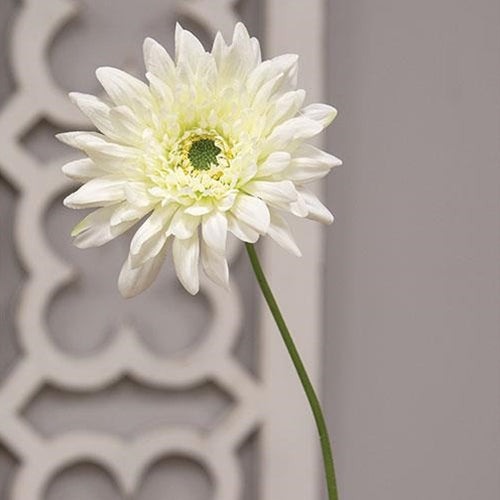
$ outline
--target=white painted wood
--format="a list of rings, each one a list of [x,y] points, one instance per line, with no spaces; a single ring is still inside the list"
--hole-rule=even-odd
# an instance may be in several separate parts
[[[263,427],[263,436],[265,452],[261,465],[262,475],[262,498],[266,500],[283,499],[319,499],[319,461],[317,436],[312,417],[304,394],[270,314],[265,310],[262,315],[261,325],[263,376],[265,380],[265,411],[267,418]],[[322,319],[323,229],[315,222],[290,220],[291,224],[303,254],[302,258],[286,255],[276,245],[266,243],[264,249],[264,267],[291,332],[295,339],[315,387],[319,390]],[[266,7],[266,32],[267,56],[290,52],[299,54],[299,85],[307,89],[309,102],[321,101],[324,74],[323,47],[323,28],[324,0],[290,0],[285,3],[280,0],[268,0]]]

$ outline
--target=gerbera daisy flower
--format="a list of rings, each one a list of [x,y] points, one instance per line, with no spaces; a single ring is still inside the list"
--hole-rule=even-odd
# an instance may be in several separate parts
[[[175,63],[161,45],[148,37],[144,43],[144,57],[148,84],[116,68],[102,67],[95,74],[109,97],[103,99],[82,93],[71,93],[70,97],[100,132],[68,132],[56,136],[63,142],[84,152],[88,157],[65,164],[62,171],[69,177],[84,183],[79,189],[65,198],[64,204],[73,209],[96,208],[73,229],[74,243],[81,248],[103,245],[142,221],[131,240],[130,251],[118,278],[119,291],[127,298],[138,294],[154,281],[170,248],[177,276],[185,288],[193,295],[199,290],[199,261],[208,278],[227,286],[226,240],[228,231],[244,242],[254,243],[264,234],[295,255],[301,255],[282,214],[287,213],[327,223],[334,221],[331,213],[305,186],[327,174],[341,160],[305,142],[321,132],[335,117],[336,109],[323,103],[303,106],[306,91],[296,88],[298,55],[286,54],[262,62],[259,42],[250,36],[242,23],[235,26],[232,43],[228,46],[219,32],[216,36],[211,52],[207,52],[193,34],[177,25],[175,36]]]

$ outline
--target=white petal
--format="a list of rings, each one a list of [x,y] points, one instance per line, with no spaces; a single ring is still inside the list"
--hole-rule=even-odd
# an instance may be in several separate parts
[[[220,200],[217,204],[217,209],[223,212],[225,212],[231,209],[236,199],[237,195],[235,191],[231,191],[226,194],[224,198]]]
[[[299,191],[297,202],[291,203],[289,209],[292,214],[298,217],[305,217],[309,214],[309,210],[304,199],[300,193]],[[287,210],[288,208],[289,207],[282,207],[283,210]]]
[[[132,257],[140,257],[144,245],[152,238],[159,233],[166,235],[168,225],[174,213],[177,209],[176,204],[171,204],[163,208],[156,209],[152,213],[139,228],[134,235],[130,244],[130,253]]]
[[[303,157],[301,158],[295,158],[290,162],[290,166],[283,174],[283,176],[292,181],[301,184],[315,181],[324,177],[330,172],[330,167],[329,167],[322,163],[317,162],[308,158]]]
[[[271,203],[290,203],[297,200],[297,192],[293,183],[293,182],[287,180],[283,181],[263,181],[257,180],[249,183],[244,186],[244,191]]]
[[[257,92],[252,103],[252,108],[265,108],[271,98],[277,91],[281,86],[284,76],[281,72],[279,74],[269,80],[262,85]]]
[[[274,152],[269,155],[262,164],[258,166],[258,177],[260,178],[270,176],[280,172],[284,170],[289,164],[291,156],[289,152],[279,151],[278,152]]]
[[[324,177],[333,167],[341,165],[342,161],[334,156],[308,144],[302,144],[295,152],[288,168],[282,173],[283,177],[291,180],[297,183],[307,183]]]
[[[126,106],[118,106],[111,109],[109,116],[114,132],[121,142],[141,145],[144,130],[144,126],[137,120],[137,116],[133,113],[131,109]]]
[[[200,201],[186,208],[184,211],[187,214],[195,216],[201,216],[210,213],[213,209],[213,205],[212,201]]]
[[[183,29],[179,23],[177,23],[175,33],[175,46],[176,60],[177,64],[181,61],[188,64],[194,72],[199,60],[206,52],[200,41],[189,31]]]
[[[151,38],[145,38],[143,46],[143,51],[146,70],[165,82],[171,82],[175,77],[175,64],[168,53],[163,46]]]
[[[217,65],[220,65],[223,59],[227,53],[228,48],[226,43],[221,32],[219,30],[214,38],[214,41],[212,47],[211,53],[216,61]]]
[[[216,283],[228,289],[229,277],[229,271],[227,261],[224,254],[219,253],[206,244],[202,244],[201,255],[202,266],[207,276]]]
[[[231,233],[235,236],[242,241],[250,243],[255,243],[259,238],[260,234],[251,227],[242,221],[235,218],[229,213],[227,217],[228,219],[228,228]]]
[[[124,232],[134,225],[137,219],[128,221],[111,227],[110,220],[117,208],[114,204],[113,206],[101,208],[93,212],[87,216],[78,224],[73,229],[71,235],[75,237],[74,244],[79,248],[98,247],[110,241]]]
[[[204,242],[212,249],[222,254],[225,253],[228,225],[227,218],[225,214],[218,211],[213,211],[213,212],[203,217],[202,224],[202,234]]]
[[[143,243],[141,247],[141,251],[136,255],[130,253],[129,257],[130,259],[130,264],[131,268],[135,268],[143,266],[147,262],[157,256],[167,242],[168,238],[165,232],[157,232],[153,236]]]
[[[131,204],[127,201],[123,202],[117,207],[110,220],[111,226],[116,226],[129,221],[136,221],[141,218],[149,212],[152,208],[152,206],[136,206]]]
[[[150,87],[152,95],[158,100],[160,101],[161,105],[165,107],[166,109],[170,108],[174,100],[174,94],[172,90],[166,82],[158,77],[154,74],[148,72],[146,75],[150,83]]]
[[[302,88],[297,90],[289,91],[284,94],[277,99],[267,116],[267,119],[269,130],[280,123],[295,116],[302,105],[306,94]]]
[[[221,79],[234,79],[241,80],[245,79],[249,72],[254,69],[257,63],[254,50],[248,32],[242,22],[236,24],[231,46],[216,58]]]
[[[134,160],[137,156],[137,150],[131,147],[115,143],[103,135],[95,132],[77,131],[57,134],[56,138],[62,142],[70,146],[84,151],[89,155],[98,154],[113,158],[117,160]]]
[[[132,205],[139,207],[149,207],[156,204],[159,200],[156,200],[150,195],[149,188],[143,181],[130,181],[124,186],[124,190],[127,201]]]
[[[302,189],[298,192],[303,200],[304,200],[309,212],[306,217],[313,220],[326,224],[330,224],[333,222],[334,218],[330,211],[322,204],[314,194]]]
[[[198,234],[194,233],[192,237],[187,239],[182,239],[175,238],[173,245],[173,259],[177,275],[180,281],[187,291],[193,295],[197,293],[199,289],[199,271],[198,267],[199,257],[199,245]]]
[[[300,145],[294,153],[294,157],[306,157],[328,166],[331,168],[342,165],[342,161],[338,158],[316,147],[306,143]]]
[[[106,174],[107,172],[98,167],[91,159],[87,158],[76,160],[65,164],[62,168],[63,173],[68,177],[75,180],[84,182],[96,177],[102,176]]]
[[[121,270],[118,280],[118,287],[121,293],[125,298],[129,298],[135,296],[140,293],[151,285],[157,276],[163,263],[168,246],[166,243],[159,253],[153,258],[149,260],[143,265],[132,269],[130,255],[126,260]]]
[[[296,117],[288,120],[279,125],[275,128],[267,139],[266,144],[267,147],[275,150],[280,149],[284,149],[293,141],[308,139],[320,133],[324,127],[317,122],[305,117]]]
[[[64,205],[70,208],[90,208],[115,204],[125,199],[123,186],[125,182],[123,179],[119,179],[107,177],[100,177],[91,180],[82,186],[75,192],[71,194],[64,199]]]
[[[196,231],[200,221],[200,217],[186,214],[183,208],[180,208],[175,214],[172,219],[169,226],[168,230],[168,234],[173,234],[176,238],[181,239],[188,239],[192,237],[194,232]]]
[[[96,76],[107,93],[117,106],[124,105],[129,107],[137,113],[140,113],[142,117],[145,111],[151,106],[151,95],[147,85],[142,81],[123,71],[116,68],[108,67],[101,67],[96,70]]]
[[[267,230],[269,225],[270,219],[269,211],[267,205],[261,200],[253,196],[241,194],[237,197],[231,211],[232,215],[236,218],[247,224],[260,233],[265,233]]]
[[[271,222],[267,234],[283,248],[295,255],[300,257],[301,253],[293,237],[288,224],[284,218],[275,210],[271,210]]]
[[[272,59],[265,61],[256,67],[250,74],[246,83],[250,95],[255,95],[264,84],[278,75],[283,75],[283,80],[281,83],[282,88],[284,87],[283,91],[292,90],[296,78],[298,58],[297,54],[283,54]]]
[[[315,103],[305,107],[301,110],[301,114],[306,117],[321,124],[325,128],[333,121],[337,114],[337,110],[334,108],[332,106],[320,103]]]
[[[256,61],[256,65],[259,65],[262,61],[260,44],[257,38],[253,37],[250,39],[254,55],[254,60]]]
[[[93,95],[75,92],[71,92],[68,96],[103,134],[116,139],[117,137],[110,121],[109,115],[110,111],[110,107],[100,99]]]

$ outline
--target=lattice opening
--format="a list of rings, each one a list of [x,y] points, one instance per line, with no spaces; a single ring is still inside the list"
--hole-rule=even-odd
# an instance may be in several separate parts
[[[90,463],[80,463],[78,464],[69,466],[56,475],[50,482],[43,497],[47,500],[87,500],[92,499],[121,500],[125,497],[119,492],[116,482],[102,469],[98,466]]]
[[[15,191],[0,177],[0,277],[0,323],[1,327],[0,342],[0,381],[4,378],[15,364],[16,360],[20,357],[20,348],[17,340],[15,328],[15,315],[18,295],[25,277],[25,273],[22,269],[15,250],[13,234],[15,221],[16,195]]]
[[[100,0],[79,0],[79,14],[65,25],[54,37],[49,56],[51,71],[59,85],[67,90],[94,93],[103,91],[93,73],[98,66],[116,66],[143,77],[144,71],[142,56],[142,44],[145,36],[151,36],[164,45],[172,54],[173,42],[173,30],[176,20],[174,2],[162,0],[148,0],[146,9],[143,2],[117,0],[104,2]]]
[[[188,458],[175,456],[163,459],[159,461],[151,467],[143,479],[140,490],[136,496],[137,500],[214,500],[212,479],[207,471],[200,465],[196,462]]]
[[[87,500],[91,499],[122,500],[126,498],[130,500],[213,500],[213,487],[210,476],[204,468],[196,462],[188,458],[175,456],[162,459],[150,466],[141,480],[137,491],[130,496],[126,496],[119,488],[115,480],[104,470],[99,466],[88,462],[84,462],[69,466],[60,471],[50,482],[43,497],[47,500]]]
[[[55,135],[66,130],[55,126],[46,119],[40,119],[37,123],[30,128],[20,139],[21,144],[43,165],[55,159],[64,157],[68,155],[69,148],[56,139]]]
[[[9,494],[11,486],[12,479],[18,465],[18,462],[14,456],[5,448],[0,444],[0,498],[3,499],[9,498]]]
[[[259,313],[259,297],[255,278],[251,269],[248,256],[243,248],[231,267],[231,277],[236,283],[244,305],[243,310],[243,319],[241,324],[240,331],[234,349],[234,354],[241,364],[245,366],[254,376],[258,377],[259,368],[258,365],[258,353],[259,341],[258,337]]]
[[[127,438],[133,437],[153,428],[176,425],[186,425],[207,431],[212,430],[231,409],[234,403],[230,395],[214,383],[206,382],[197,387],[179,390],[161,389],[143,385],[129,379],[124,379],[109,387],[90,393],[76,393],[46,385],[33,399],[22,412],[25,418],[44,436],[51,437],[77,430],[88,430],[101,431]]]
[[[260,486],[259,461],[260,452],[260,434],[258,430],[249,435],[238,450],[238,457],[243,476],[243,488],[242,495],[240,500],[258,500],[259,496]]]

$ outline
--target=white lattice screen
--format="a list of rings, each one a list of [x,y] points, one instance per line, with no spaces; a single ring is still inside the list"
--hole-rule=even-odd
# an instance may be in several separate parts
[[[87,63],[116,64],[138,73],[142,70],[130,47],[145,32],[172,46],[173,24],[178,17],[208,40],[219,29],[228,36],[240,16],[262,36],[268,56],[287,51],[301,54],[301,79],[312,100],[321,96],[322,68],[322,0],[297,1],[266,0],[198,0],[173,2],[122,0],[25,0],[17,3],[9,23],[7,52],[16,87],[0,107],[0,185],[2,278],[0,289],[3,302],[2,340],[4,347],[15,338],[20,350],[0,381],[0,491],[7,500],[36,500],[62,498],[64,489],[54,490],[54,480],[82,464],[78,481],[81,490],[69,489],[67,499],[169,498],[169,488],[180,498],[210,497],[218,500],[255,499],[262,500],[319,498],[319,470],[314,428],[305,401],[273,324],[257,296],[240,247],[232,246],[233,278],[231,295],[204,281],[201,296],[193,299],[178,288],[170,270],[166,268],[158,284],[141,298],[126,302],[119,298],[114,282],[125,251],[124,242],[86,253],[71,248],[67,232],[78,216],[60,207],[60,198],[71,186],[59,171],[68,152],[50,139],[55,130],[89,127],[66,97],[67,90],[85,90],[77,85],[94,85]],[[313,224],[296,224],[296,231],[304,256],[300,261],[271,246],[265,248],[265,265],[315,381],[319,376],[322,230]],[[194,462],[197,480],[188,475],[185,491],[167,470],[170,463],[180,478]],[[100,490],[92,476],[109,476],[112,486]]]

